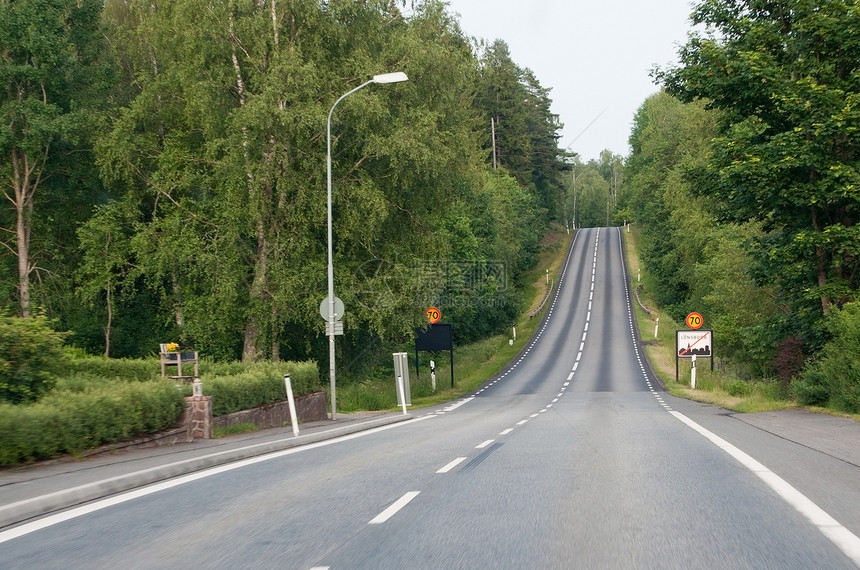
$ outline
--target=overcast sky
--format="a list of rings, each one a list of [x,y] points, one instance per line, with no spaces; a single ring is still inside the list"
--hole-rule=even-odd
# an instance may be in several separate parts
[[[629,154],[628,141],[634,114],[647,97],[659,90],[648,74],[655,64],[664,66],[677,62],[677,46],[685,43],[692,6],[688,0],[449,0],[449,13],[458,13],[461,26],[465,34],[489,40],[502,39],[508,44],[513,61],[520,67],[531,69],[543,87],[551,88],[552,110],[564,125],[560,146],[579,153],[584,161],[597,157],[604,148],[625,157]]]

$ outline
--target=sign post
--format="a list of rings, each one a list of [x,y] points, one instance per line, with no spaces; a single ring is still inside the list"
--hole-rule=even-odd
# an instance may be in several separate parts
[[[676,330],[676,381],[679,381],[679,361],[683,358],[692,359],[704,357],[710,359],[712,372],[714,367],[713,350],[714,345],[713,340],[713,330]]]

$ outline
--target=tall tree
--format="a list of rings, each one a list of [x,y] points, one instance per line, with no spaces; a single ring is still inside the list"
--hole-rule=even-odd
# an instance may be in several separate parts
[[[720,112],[720,134],[715,140],[713,157],[697,179],[700,190],[719,199],[721,219],[734,221],[759,220],[768,234],[757,243],[763,279],[778,283],[800,310],[815,319],[831,307],[855,298],[860,280],[860,207],[860,48],[860,5],[850,0],[785,0],[774,2],[755,0],[709,0],[698,3],[691,20],[704,31],[694,33],[680,52],[680,66],[655,73],[668,91],[687,101],[702,99]]]
[[[487,148],[493,153],[492,164],[505,169],[536,196],[551,218],[561,218],[564,187],[562,175],[568,168],[563,151],[558,147],[559,131],[562,127],[558,117],[551,112],[550,90],[542,87],[532,71],[518,66],[511,58],[507,44],[501,40],[497,40],[485,48],[481,62],[481,72],[476,103],[486,116]]]
[[[1,219],[13,221],[14,227],[3,227],[3,244],[17,261],[17,305],[20,316],[30,317],[32,300],[31,283],[34,274],[45,269],[33,252],[34,228],[38,227],[37,204],[63,200],[63,196],[76,191],[67,187],[81,182],[74,173],[86,160],[86,141],[93,125],[94,107],[103,103],[102,92],[108,85],[109,74],[103,60],[104,50],[100,21],[102,2],[95,0],[72,2],[61,0],[5,0],[0,3],[0,82],[5,87],[0,109],[4,125],[0,132],[0,153],[7,159],[0,161],[0,176],[4,196],[14,213]],[[39,197],[44,193],[56,193],[52,196]]]

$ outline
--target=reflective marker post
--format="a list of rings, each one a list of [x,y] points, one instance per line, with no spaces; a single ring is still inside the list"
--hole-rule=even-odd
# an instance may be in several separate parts
[[[691,388],[694,389],[696,388],[696,355],[694,354],[691,359]]]
[[[298,421],[293,393],[291,385],[291,379],[289,374],[285,374],[284,378],[287,395],[293,435],[297,437],[299,433]]]

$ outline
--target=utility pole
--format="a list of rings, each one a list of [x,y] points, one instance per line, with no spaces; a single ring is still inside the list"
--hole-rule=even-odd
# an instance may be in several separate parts
[[[495,125],[495,121],[494,117],[491,117],[491,128],[492,148],[492,152],[493,170],[497,170],[497,155],[496,144]]]

